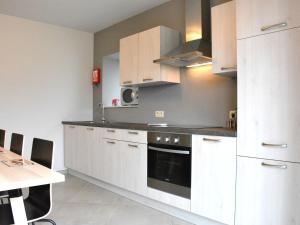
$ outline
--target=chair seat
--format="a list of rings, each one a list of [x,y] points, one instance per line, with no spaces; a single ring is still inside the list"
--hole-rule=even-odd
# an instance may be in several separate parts
[[[10,204],[2,204],[4,205],[0,205],[0,224],[3,225],[9,225],[14,224],[13,214],[12,213]]]
[[[0,191],[0,198],[4,198],[8,197],[8,192],[6,191]]]

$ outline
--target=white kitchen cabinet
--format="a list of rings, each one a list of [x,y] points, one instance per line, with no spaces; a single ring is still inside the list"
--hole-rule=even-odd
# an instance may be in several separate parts
[[[158,59],[168,53],[175,48],[179,46],[180,42],[180,37],[178,32],[174,30],[163,26],[159,26],[143,32],[139,33],[139,70],[138,83],[143,84],[147,83],[160,82],[176,83],[180,83],[180,73],[179,69],[174,67],[153,63],[154,60]]]
[[[207,136],[193,135],[192,144],[192,173],[191,196],[191,211],[194,213],[228,225],[234,225],[235,200],[236,163],[236,138],[227,137]]]
[[[237,171],[237,194],[236,217],[236,225],[296,225],[300,224],[300,164],[251,158],[243,157],[238,157],[237,164],[238,164]]]
[[[122,146],[121,142],[116,140],[108,139],[103,139],[102,144],[103,144],[102,153],[101,163],[98,165],[102,168],[102,172],[99,178],[100,179],[111,184],[118,186],[122,186],[122,180],[121,173],[122,149],[121,151]]]
[[[255,37],[238,41],[238,71],[239,75],[238,84],[238,155],[268,159],[296,162],[300,162],[300,153],[299,149],[300,143],[300,104],[298,103],[300,98],[299,86],[300,82],[299,70],[300,60],[300,28],[288,30]]]
[[[180,45],[180,34],[179,32],[164,26],[159,26],[125,38],[120,40],[120,61],[121,85],[126,86],[138,85],[142,86],[146,85],[166,83],[180,83],[180,72],[179,68],[157,64],[152,61],[158,59]]]
[[[235,1],[230,1],[220,5],[214,6],[211,11],[212,15],[212,55],[213,69],[213,73],[220,74],[236,74],[237,68],[237,58],[236,35],[236,5]]]
[[[147,183],[147,144],[141,144],[129,142],[120,142],[121,155],[120,159],[120,183],[121,187],[133,192],[143,195],[146,193]]]
[[[67,168],[76,169],[77,167],[77,162],[78,140],[79,128],[78,126],[70,125],[64,125],[64,159],[65,165]]]
[[[238,39],[240,39],[281,30],[286,29],[294,28],[300,26],[300,0],[240,0],[236,0],[237,4],[237,31]]]
[[[128,37],[124,38],[120,40],[120,85],[129,85],[136,84],[138,81],[138,60],[139,48],[138,50],[139,44],[139,34],[135,34]]]

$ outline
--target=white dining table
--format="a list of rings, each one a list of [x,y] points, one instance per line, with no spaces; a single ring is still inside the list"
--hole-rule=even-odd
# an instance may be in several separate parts
[[[37,163],[33,162],[33,164],[20,166],[11,166],[7,165],[7,162],[18,159],[23,159],[22,157],[14,153],[4,149],[0,147],[0,191],[5,191],[18,190],[24,188],[42,185],[63,182],[66,180],[64,175]],[[28,225],[24,204],[23,195],[20,196],[10,196],[10,202],[14,219],[15,225]]]

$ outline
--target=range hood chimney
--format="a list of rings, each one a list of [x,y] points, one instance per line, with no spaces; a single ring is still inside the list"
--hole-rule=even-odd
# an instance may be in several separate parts
[[[180,46],[161,58],[153,61],[157,63],[178,67],[192,67],[204,65],[211,64],[212,51],[211,46],[211,11],[210,0],[185,0],[186,4],[186,42],[181,46]]]

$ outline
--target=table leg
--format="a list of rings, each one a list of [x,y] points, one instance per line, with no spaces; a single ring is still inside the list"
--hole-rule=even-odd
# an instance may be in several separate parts
[[[12,208],[13,217],[14,219],[15,225],[28,225],[27,220],[23,197],[22,192],[21,190],[16,190],[12,191],[9,191],[11,208]]]

